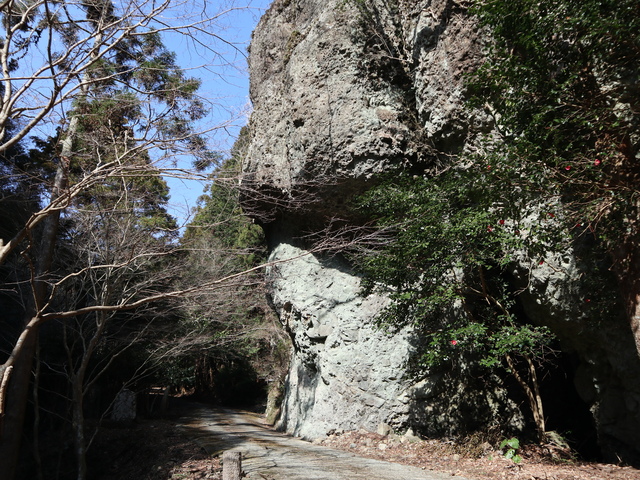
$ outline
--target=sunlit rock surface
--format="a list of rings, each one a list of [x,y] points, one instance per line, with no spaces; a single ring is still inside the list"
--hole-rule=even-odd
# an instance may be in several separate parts
[[[274,265],[269,275],[271,298],[283,324],[291,336],[294,352],[279,425],[287,431],[309,437],[321,436],[332,429],[365,427],[374,431],[380,423],[398,427],[415,426],[434,434],[452,432],[462,425],[495,421],[521,427],[528,413],[507,401],[499,388],[474,395],[453,380],[437,374],[413,381],[407,377],[405,363],[416,340],[408,330],[392,337],[375,328],[372,321],[385,299],[358,297],[359,280],[340,260],[305,254],[305,235],[340,219],[344,225],[352,221],[345,206],[353,194],[362,191],[381,174],[401,165],[422,174],[447,161],[451,154],[475,150],[479,135],[490,133],[493,123],[483,114],[464,109],[464,76],[480,63],[484,38],[461,4],[452,0],[399,1],[392,4],[377,0],[276,0],[254,32],[250,55],[252,113],[248,153],[243,166],[244,206],[263,224],[272,248],[271,260],[298,259]],[[610,457],[634,455],[640,444],[640,366],[628,327],[619,317],[598,328],[588,325],[580,306],[586,296],[573,283],[570,276],[585,274],[574,264],[569,251],[536,267],[524,263],[515,267],[514,278],[532,287],[522,306],[534,322],[548,325],[560,336],[569,363],[563,389],[574,393],[567,410],[583,410],[601,446]],[[564,400],[546,392],[559,406]]]

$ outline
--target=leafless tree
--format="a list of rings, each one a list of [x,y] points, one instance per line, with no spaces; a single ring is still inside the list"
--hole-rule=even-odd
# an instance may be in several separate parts
[[[138,178],[157,178],[164,173],[187,176],[196,174],[174,168],[175,156],[207,157],[208,151],[203,135],[210,127],[193,127],[207,109],[206,101],[197,95],[198,81],[184,76],[162,44],[162,35],[169,34],[191,38],[213,58],[215,41],[223,42],[217,22],[238,6],[228,5],[213,13],[208,2],[154,1],[113,2],[105,0],[59,2],[46,0],[0,1],[0,77],[0,155],[32,136],[48,136],[54,152],[48,162],[55,174],[28,171],[21,174],[42,178],[41,205],[12,237],[0,240],[0,265],[20,254],[28,269],[30,289],[21,330],[8,357],[0,367],[0,479],[13,479],[38,331],[42,324],[51,320],[93,315],[98,332],[114,312],[131,310],[159,299],[180,297],[196,289],[159,291],[138,283],[134,294],[109,283],[114,274],[143,266],[153,252],[133,249],[129,257],[103,261],[90,255],[75,264],[75,271],[55,271],[61,223],[77,215],[85,197],[106,184]],[[88,304],[61,308],[57,294],[82,277],[101,286]],[[227,280],[218,278],[196,288],[214,288]],[[80,385],[84,374],[82,364],[76,374]],[[113,204],[110,211],[116,211],[123,205]]]

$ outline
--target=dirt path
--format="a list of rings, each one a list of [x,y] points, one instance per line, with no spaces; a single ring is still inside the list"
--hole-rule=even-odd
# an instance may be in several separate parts
[[[248,480],[418,480],[440,480],[449,479],[466,480],[460,477],[426,471],[416,467],[407,466],[361,457],[351,453],[332,449],[307,442],[274,431],[263,424],[260,416],[252,413],[213,409],[202,405],[194,405],[185,419],[184,429],[211,455],[227,450],[242,451],[242,467]]]

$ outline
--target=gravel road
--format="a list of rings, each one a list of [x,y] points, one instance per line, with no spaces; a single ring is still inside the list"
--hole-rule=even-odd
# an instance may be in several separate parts
[[[442,480],[447,479],[468,480],[461,477],[432,472],[413,467],[360,457],[348,452],[339,451],[294,438],[273,430],[264,425],[260,415],[247,412],[213,409],[200,404],[190,410],[183,428],[210,454],[217,454],[227,450],[241,451],[242,455],[242,468],[246,475],[245,480],[355,480],[359,479],[374,480]]]

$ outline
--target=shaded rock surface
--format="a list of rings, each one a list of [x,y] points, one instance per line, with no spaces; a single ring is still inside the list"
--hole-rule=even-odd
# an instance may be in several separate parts
[[[416,425],[431,433],[451,432],[471,418],[508,423],[515,428],[522,427],[524,415],[492,381],[492,388],[475,397],[453,379],[435,375],[413,385],[406,377],[406,360],[416,341],[408,330],[391,337],[376,329],[371,320],[384,304],[384,298],[358,298],[359,279],[338,261],[304,254],[305,242],[300,238],[340,217],[343,222],[356,222],[345,207],[352,196],[372,184],[379,175],[402,166],[421,174],[444,166],[452,154],[477,149],[477,137],[492,130],[492,120],[482,113],[465,110],[464,76],[480,63],[484,37],[464,8],[464,1],[436,0],[385,2],[381,0],[276,0],[254,32],[250,57],[252,112],[248,153],[243,166],[244,206],[264,224],[272,249],[272,260],[298,257],[295,261],[279,263],[269,274],[273,303],[292,339],[294,351],[279,425],[289,432],[309,437],[321,436],[332,429],[362,427],[375,431],[381,422],[396,427]],[[622,319],[612,317],[608,325],[590,326],[581,307],[588,292],[581,292],[572,276],[583,274],[567,251],[536,269],[525,263],[514,270],[516,281],[531,282],[531,293],[522,303],[532,321],[550,326],[558,334],[573,363],[571,382],[594,422],[601,448],[611,457],[633,458],[640,444],[640,364],[629,327]]]

